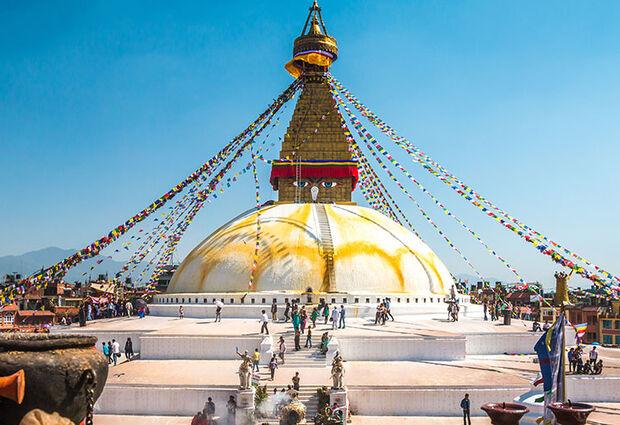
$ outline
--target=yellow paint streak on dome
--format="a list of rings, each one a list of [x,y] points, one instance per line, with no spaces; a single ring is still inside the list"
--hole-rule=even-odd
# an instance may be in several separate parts
[[[388,254],[387,252],[375,244],[367,241],[357,241],[339,245],[335,250],[335,261],[339,261],[346,258],[354,258],[361,255],[374,255],[379,257],[391,267],[398,279],[402,293],[406,291],[404,277],[400,265],[402,256],[409,253],[408,248],[398,248],[395,255]]]

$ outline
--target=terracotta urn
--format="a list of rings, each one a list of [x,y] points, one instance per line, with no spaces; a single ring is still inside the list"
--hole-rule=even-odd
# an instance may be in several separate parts
[[[522,416],[529,412],[529,409],[523,405],[515,403],[504,403],[488,403],[481,406],[481,409],[485,411],[491,420],[492,424],[497,425],[518,425]]]
[[[595,407],[591,405],[583,403],[573,403],[570,401],[563,403],[558,402],[552,403],[548,406],[552,411],[555,416],[558,423],[562,425],[575,425],[586,424],[587,418],[595,409]]]
[[[18,425],[24,415],[36,407],[49,413],[56,412],[78,424],[85,418],[87,411],[87,398],[90,388],[93,404],[102,392],[107,379],[108,362],[105,356],[94,348],[98,338],[92,336],[45,334],[12,333],[0,335],[0,377],[12,375],[22,369],[25,374],[25,392],[22,404],[5,397],[0,397],[0,416],[4,425]]]

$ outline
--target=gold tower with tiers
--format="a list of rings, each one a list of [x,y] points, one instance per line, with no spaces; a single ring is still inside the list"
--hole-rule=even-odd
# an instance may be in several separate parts
[[[303,88],[287,130],[279,156],[280,160],[275,163],[272,178],[273,188],[278,191],[278,203],[339,203],[351,204],[351,194],[357,181],[357,169],[349,148],[325,74],[333,61],[337,58],[337,41],[328,35],[321,14],[321,10],[315,1],[311,8],[301,35],[294,41],[293,58],[285,67],[291,74],[303,80]]]

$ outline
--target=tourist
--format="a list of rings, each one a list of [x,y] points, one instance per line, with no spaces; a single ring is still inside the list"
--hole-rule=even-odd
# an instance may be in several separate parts
[[[316,328],[316,321],[319,315],[318,310],[315,306],[311,314],[312,327],[315,328]]]
[[[108,364],[114,363],[113,362],[113,355],[112,342],[110,341],[108,341],[107,346]]]
[[[304,306],[303,308],[302,306],[300,313],[300,325],[301,333],[303,334],[305,331],[307,320],[307,313]]]
[[[542,327],[543,331],[547,331],[551,326],[548,321],[549,320],[545,320],[545,321]]]
[[[144,318],[145,314],[145,307],[141,307],[139,310],[139,318],[142,319]]]
[[[275,354],[274,354],[271,359],[268,366],[270,371],[271,380],[274,381],[275,371],[278,367],[278,364],[277,359]]]
[[[279,356],[283,364],[285,363],[285,359],[286,345],[283,337],[281,336],[279,340]]]
[[[184,315],[184,309],[182,305],[179,308],[179,319],[183,319]]]
[[[295,351],[299,351],[301,349],[300,342],[300,331],[298,328],[295,332],[294,339]]]
[[[120,345],[114,338],[112,341],[112,349],[114,364],[116,367],[117,363],[117,359],[119,358],[121,354],[120,349]]]
[[[289,301],[286,301],[285,309],[284,314],[285,323],[289,321],[290,317],[290,306],[291,308]]]
[[[223,306],[222,302],[218,301],[215,303],[216,307],[215,314],[216,312],[215,322],[221,322],[221,314]]]
[[[446,320],[451,321],[452,316],[452,308],[453,302],[449,300],[447,308],[448,319]]]
[[[274,299],[272,304],[271,307],[272,320],[274,323],[277,322],[277,304],[276,299]]]
[[[489,307],[490,317],[491,321],[495,321],[496,319],[496,315],[495,306],[492,302],[491,305]]]
[[[375,325],[380,323],[381,322],[382,312],[382,304],[379,304],[376,309],[375,324]]]
[[[127,316],[129,317],[132,316],[133,310],[133,306],[131,302],[129,301],[127,301],[125,305],[125,308],[127,312]]]
[[[259,367],[260,355],[258,348],[256,348],[254,353],[253,354],[252,371],[253,373],[256,368],[257,373],[259,371]]]
[[[463,415],[464,425],[471,425],[470,412],[470,405],[469,394],[466,393],[464,397],[461,401],[460,406],[461,407],[463,411]]]
[[[322,314],[323,311],[326,306],[326,303],[324,298],[321,298],[319,303],[317,311],[318,311],[319,315]]]
[[[295,391],[299,391],[300,389],[300,379],[299,372],[296,372],[294,377],[292,379],[293,384],[293,388]]]
[[[110,346],[108,345],[104,342],[102,342],[102,350],[103,354],[107,357],[108,360],[108,364],[112,364],[112,360],[110,354]]]
[[[204,415],[206,418],[207,425],[213,425],[214,423],[215,409],[215,405],[211,397],[208,397],[208,401],[205,404],[203,411]]]
[[[308,330],[305,343],[305,348],[312,348],[311,330],[309,327]]]
[[[594,367],[592,373],[597,375],[602,373],[603,366],[603,362],[602,360],[598,360],[598,361]]]
[[[326,324],[328,323],[329,315],[329,305],[327,304],[326,303],[323,309],[324,321],[325,319],[324,324]]]
[[[131,360],[134,354],[133,351],[133,346],[132,341],[130,337],[128,337],[126,341],[124,349],[125,351],[125,356],[127,360]]]
[[[388,298],[386,298],[384,303],[385,307],[385,311],[386,319],[387,321],[387,316],[389,316],[393,322],[394,320],[394,318],[392,314],[391,313],[391,300]]]
[[[484,321],[488,321],[487,312],[488,308],[487,303],[488,302],[484,301],[483,304]]]
[[[593,367],[595,364],[598,358],[598,352],[596,351],[596,347],[594,346],[590,352],[589,355],[589,362],[591,367]]]
[[[326,354],[328,350],[328,344],[330,339],[327,331],[322,334],[321,341],[321,352],[322,354]]]
[[[191,425],[205,425],[206,423],[206,421],[204,415],[202,411],[200,411],[199,410],[192,420]]]
[[[266,335],[269,335],[268,327],[267,326],[268,322],[268,318],[264,309],[261,312],[261,317],[259,320],[260,324],[261,322],[261,327],[260,334],[266,333]]]
[[[542,329],[539,322],[536,319],[533,323],[532,327],[532,331],[535,332],[541,331]]]
[[[235,420],[237,404],[235,400],[234,396],[231,395],[226,405],[228,415],[227,418],[227,425],[233,425],[235,424]]]
[[[574,368],[574,348],[570,348],[570,349],[567,354],[568,361],[569,365],[569,372],[572,372]]]
[[[332,319],[331,317],[332,323],[332,329],[334,330],[337,328],[338,324],[339,317],[340,313],[336,306],[335,305],[332,311]]]
[[[339,316],[340,316],[339,321],[338,327],[340,330],[340,328],[344,329],[346,325],[345,320],[345,316],[346,314],[345,309],[343,305],[341,305],[340,313]]]

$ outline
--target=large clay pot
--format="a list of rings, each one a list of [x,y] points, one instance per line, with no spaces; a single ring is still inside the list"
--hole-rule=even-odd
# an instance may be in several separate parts
[[[529,409],[523,405],[515,403],[488,403],[481,406],[481,409],[485,411],[490,418],[493,425],[518,425],[522,416],[529,412]]]
[[[108,361],[102,353],[94,348],[98,338],[92,336],[70,335],[13,333],[0,335],[0,376],[10,375],[21,369],[25,371],[25,396],[21,405],[8,399],[0,397],[0,415],[3,425],[18,425],[24,415],[32,409],[38,408],[49,413],[56,412],[77,424],[85,418],[87,410],[87,389],[93,387],[95,401],[102,392],[107,378],[108,368]],[[94,376],[94,384],[91,383]]]
[[[558,423],[562,425],[577,425],[586,424],[587,418],[595,409],[595,407],[591,405],[583,403],[574,403],[570,402],[562,403],[558,402],[549,404],[549,407],[555,416]]]

